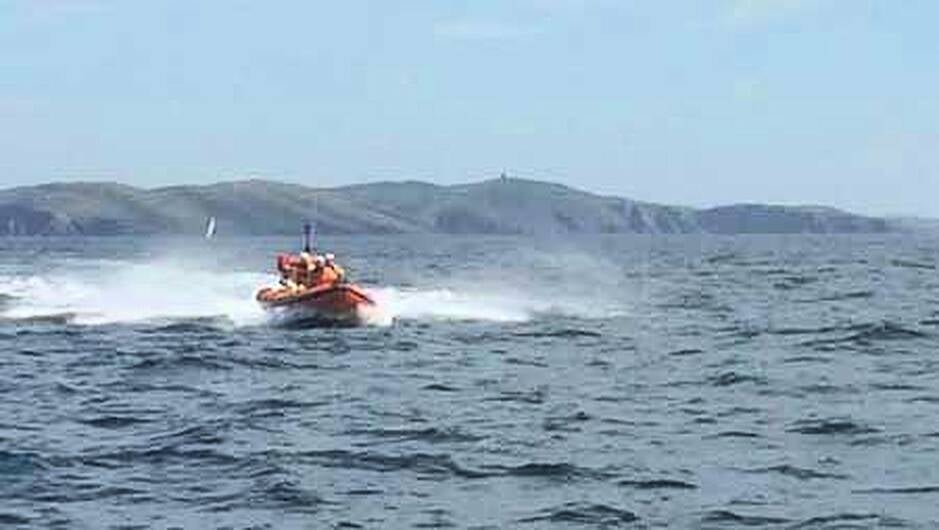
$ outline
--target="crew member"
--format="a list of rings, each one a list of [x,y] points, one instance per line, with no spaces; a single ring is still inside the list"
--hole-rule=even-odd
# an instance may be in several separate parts
[[[285,254],[279,254],[276,259],[276,267],[281,276],[281,284],[289,275],[289,256]]]
[[[323,257],[317,254],[318,255],[311,255],[308,263],[310,264],[307,273],[307,287],[318,287],[322,282],[322,277],[325,261]]]
[[[329,283],[342,283],[345,278],[345,272],[335,261],[335,255],[331,253],[327,253],[324,260],[325,262],[324,270],[328,271]]]
[[[299,283],[305,287],[309,287],[313,285],[312,276],[315,270],[315,260],[313,255],[308,250],[303,250],[296,259],[297,266],[299,271],[298,278]]]
[[[301,288],[297,281],[297,268],[290,256],[283,254],[277,256],[277,269],[281,276],[279,282],[281,286],[293,293]]]

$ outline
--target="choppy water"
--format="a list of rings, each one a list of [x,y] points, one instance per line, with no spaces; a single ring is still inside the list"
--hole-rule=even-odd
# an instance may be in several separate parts
[[[254,289],[267,280],[271,253],[294,245],[293,240],[251,239],[213,241],[5,239],[0,248],[0,525],[83,527],[461,528],[658,527],[930,528],[939,526],[939,285],[937,240],[906,237],[601,238],[572,241],[540,241],[512,238],[393,238],[330,239],[355,276],[375,291],[395,324],[358,329],[280,329],[270,326],[251,300]]]

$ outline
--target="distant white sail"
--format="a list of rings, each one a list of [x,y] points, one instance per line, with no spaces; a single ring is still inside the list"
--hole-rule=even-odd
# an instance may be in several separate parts
[[[215,236],[216,230],[216,217],[212,216],[208,218],[206,225],[205,236],[206,239],[211,239]]]
[[[7,231],[8,235],[12,236],[17,235],[16,232],[16,225],[14,217],[10,217],[8,221],[8,229]]]

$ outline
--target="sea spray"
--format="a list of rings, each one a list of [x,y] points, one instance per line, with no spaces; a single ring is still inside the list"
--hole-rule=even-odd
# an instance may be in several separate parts
[[[452,262],[444,268],[428,263],[397,270],[389,286],[376,288],[372,292],[379,304],[397,319],[472,320],[510,322],[522,322],[547,314],[591,319],[616,317],[629,313],[623,293],[631,292],[632,287],[624,277],[622,264],[588,251],[567,246],[543,248],[499,248],[487,253],[471,255],[466,259]]]
[[[523,300],[455,291],[448,289],[436,289],[424,290],[412,288],[389,288],[374,289],[372,293],[378,304],[386,313],[394,318],[418,319],[465,320],[484,320],[510,322],[527,321],[533,308]]]
[[[378,288],[371,292],[381,308],[395,319],[428,320],[472,320],[502,322],[526,322],[538,316],[549,314],[588,319],[620,316],[626,312],[618,305],[567,296],[554,295],[547,293],[514,291],[506,288],[479,289],[441,288],[426,289],[412,288],[389,288]]]
[[[214,317],[225,318],[238,326],[263,321],[263,314],[253,299],[254,290],[266,281],[267,275],[245,272],[220,271],[184,265],[169,259],[145,263],[128,263],[102,262],[95,268],[85,267],[80,270],[56,270],[43,275],[0,278],[0,292],[11,298],[2,313],[3,318],[22,319],[68,314],[74,324],[98,324],[166,319]]]
[[[258,287],[276,285],[276,275],[265,271],[267,264],[257,257],[272,251],[244,253],[229,247],[182,246],[158,249],[129,259],[68,259],[51,261],[27,274],[0,275],[0,317],[9,319],[52,318],[80,324],[101,324],[169,319],[216,318],[236,326],[275,324],[253,299]],[[368,324],[385,326],[396,320],[466,320],[522,323],[547,313],[578,318],[606,318],[625,314],[621,266],[583,251],[506,250],[482,254],[441,268],[417,261],[404,268],[399,261],[365,258],[361,265],[365,278],[378,272],[380,277],[362,286],[378,301],[378,308],[370,308],[361,318]]]

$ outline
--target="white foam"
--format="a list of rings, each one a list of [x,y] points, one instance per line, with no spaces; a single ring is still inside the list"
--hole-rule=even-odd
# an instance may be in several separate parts
[[[253,298],[259,287],[273,284],[277,278],[269,274],[221,270],[217,263],[210,266],[189,261],[161,259],[144,263],[105,260],[67,264],[61,270],[33,276],[0,276],[0,293],[15,297],[0,311],[0,316],[17,319],[69,315],[72,322],[88,325],[166,319],[204,318],[224,318],[237,326],[267,323],[267,315]],[[525,322],[542,313],[553,313],[583,318],[603,318],[622,314],[621,308],[602,303],[603,297],[589,291],[575,297],[556,286],[517,288],[511,284],[486,286],[476,281],[470,285],[454,283],[451,287],[383,287],[366,289],[377,301],[379,307],[366,309],[361,316],[367,324],[385,326],[397,319],[418,320],[471,320],[505,322]]]
[[[238,272],[218,272],[167,261],[159,261],[151,263],[100,263],[99,267],[73,271],[65,270],[49,275],[0,278],[0,292],[15,298],[1,315],[7,318],[29,318],[71,314],[73,323],[96,324],[182,318],[223,317],[238,325],[264,321],[263,313],[253,299],[255,290],[267,280],[267,275]]]
[[[466,290],[446,288],[430,289],[382,288],[371,291],[379,306],[393,318],[451,320],[477,320],[503,322],[525,322],[542,313],[553,313],[583,318],[601,318],[615,316],[623,313],[618,309],[586,300],[579,300],[568,297],[562,298],[530,292],[524,293],[507,289],[484,289]]]
[[[395,318],[423,319],[472,320],[486,320],[511,322],[528,320],[532,310],[519,300],[506,299],[478,294],[461,293],[446,289],[419,290],[415,289],[382,288],[371,291],[377,302],[388,314]]]

